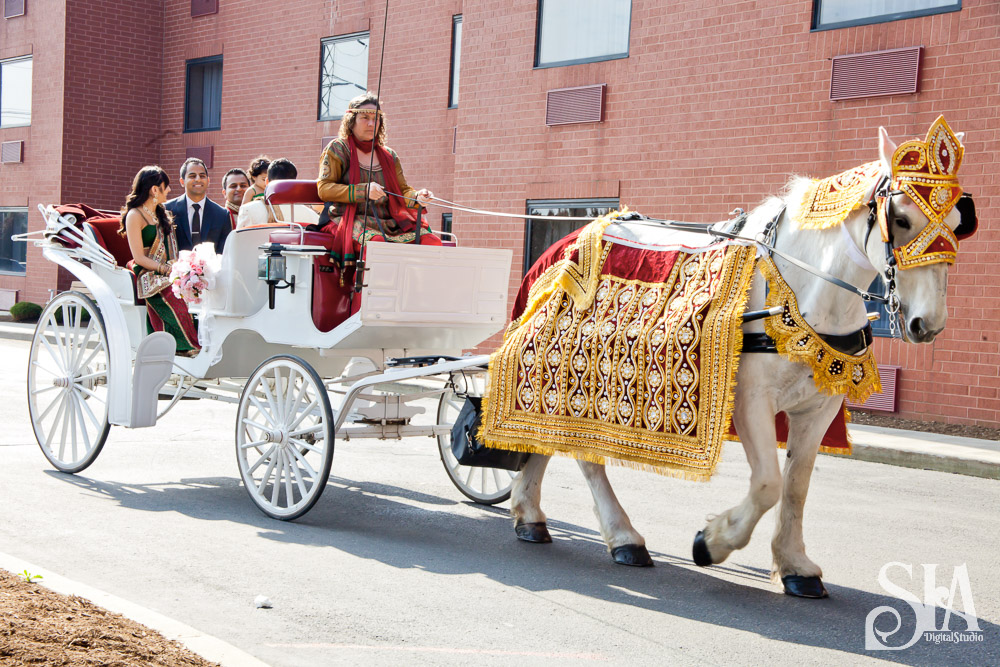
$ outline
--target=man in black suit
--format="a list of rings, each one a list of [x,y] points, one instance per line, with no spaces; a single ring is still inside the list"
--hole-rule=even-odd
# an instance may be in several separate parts
[[[172,213],[176,226],[178,250],[190,250],[200,243],[210,241],[215,245],[215,251],[221,255],[227,237],[232,228],[230,217],[224,208],[207,198],[207,191],[210,180],[204,162],[197,158],[188,158],[181,167],[180,174],[185,194],[167,202],[164,207]]]

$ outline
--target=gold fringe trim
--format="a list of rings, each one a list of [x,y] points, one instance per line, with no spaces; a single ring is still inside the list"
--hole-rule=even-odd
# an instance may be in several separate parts
[[[722,253],[718,286],[713,300],[704,312],[699,305],[691,315],[703,311],[705,341],[696,349],[701,358],[698,386],[699,401],[696,436],[688,432],[694,424],[679,431],[654,432],[592,416],[536,413],[534,408],[515,410],[514,404],[520,388],[513,374],[523,361],[519,353],[529,326],[537,326],[541,336],[555,335],[554,324],[530,320],[547,304],[563,300],[565,294],[571,294],[570,305],[564,302],[545,318],[553,320],[572,313],[573,324],[565,324],[572,331],[595,305],[596,291],[603,278],[600,271],[613,243],[602,244],[603,231],[613,220],[603,220],[594,222],[565,253],[580,249],[580,264],[564,259],[543,274],[544,286],[529,291],[529,304],[523,316],[510,325],[500,350],[491,355],[489,381],[482,401],[483,419],[478,436],[488,447],[548,455],[564,455],[601,464],[612,461],[619,465],[692,480],[707,480],[715,472],[723,436],[730,427],[734,405],[734,391],[742,341],[742,318],[755,269],[754,247],[730,246]],[[652,285],[673,294],[684,261],[678,260],[667,283]],[[569,364],[569,353],[562,349],[560,363],[548,373]],[[647,285],[639,282],[611,278],[613,284],[629,286]],[[640,369],[645,365],[637,362],[634,368]]]
[[[819,180],[813,180],[806,191],[796,216],[796,220],[800,229],[827,229],[839,225],[855,210],[865,203],[865,196],[874,186],[881,173],[881,161],[875,161],[852,168],[834,176]]]
[[[610,465],[659,474],[663,476],[701,482],[709,481],[715,468],[704,472],[692,470],[687,468],[671,466],[667,464],[653,464],[643,460],[621,457],[609,457],[591,449],[574,446],[563,448],[554,446],[551,441],[544,442],[534,438],[523,438],[505,437],[503,441],[490,440],[487,445],[491,448],[550,456],[558,456],[591,462],[600,465]]]
[[[784,313],[777,317],[764,318],[765,331],[775,342],[778,353],[791,361],[804,364],[812,369],[816,386],[820,391],[829,395],[845,394],[851,402],[862,403],[873,394],[882,391],[873,349],[870,345],[861,355],[851,355],[840,352],[825,343],[807,323],[799,310],[794,293],[784,280],[770,257],[760,260],[760,270],[768,282],[769,289],[766,301],[766,307],[779,305],[784,307]]]

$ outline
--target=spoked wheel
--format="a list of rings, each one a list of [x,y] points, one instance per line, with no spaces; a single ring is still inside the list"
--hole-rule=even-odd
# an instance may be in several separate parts
[[[466,466],[459,463],[453,454],[451,444],[451,433],[437,436],[440,456],[449,477],[454,484],[465,496],[478,503],[493,506],[510,498],[513,479],[518,473],[504,469]],[[466,400],[448,389],[440,398],[437,414],[437,424],[454,424]]]
[[[323,493],[330,473],[334,448],[334,422],[328,396],[324,384],[314,369],[297,356],[280,355],[269,359],[259,366],[250,377],[240,397],[236,430],[236,453],[242,479],[251,499],[262,512],[275,519],[290,520],[300,517],[310,510]]]
[[[53,299],[42,312],[31,343],[27,382],[29,414],[36,439],[47,459],[61,472],[76,473],[88,467],[99,455],[109,432],[107,383],[109,358],[106,331],[97,307],[91,299],[79,292],[65,292]]]

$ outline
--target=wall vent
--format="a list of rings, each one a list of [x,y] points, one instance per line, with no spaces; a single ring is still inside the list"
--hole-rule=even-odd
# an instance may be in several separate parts
[[[23,152],[24,141],[7,141],[0,143],[0,163],[23,163]]]
[[[196,158],[202,160],[205,164],[207,169],[213,168],[214,146],[200,146],[196,147],[187,147],[185,159],[190,158]]]
[[[603,122],[604,102],[606,84],[551,90],[547,92],[545,124],[549,126],[576,123]]]
[[[320,152],[324,151],[327,145],[333,140],[337,138],[337,136],[324,136],[321,140]]]
[[[878,369],[883,392],[874,394],[867,399],[862,405],[847,400],[847,406],[852,409],[866,409],[893,412],[897,412],[897,385],[900,366],[879,365]]]
[[[830,100],[840,100],[898,94],[916,93],[918,89],[920,58],[923,47],[918,46],[834,57],[832,63]]]
[[[26,13],[26,0],[3,0],[3,14],[5,19],[22,16]]]
[[[218,14],[218,0],[191,0],[191,16],[196,17],[214,14]]]

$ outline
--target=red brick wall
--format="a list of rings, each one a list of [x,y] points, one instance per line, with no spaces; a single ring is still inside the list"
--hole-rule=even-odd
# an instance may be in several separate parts
[[[945,113],[955,130],[968,132],[963,185],[976,196],[984,231],[964,244],[949,287],[951,326],[932,346],[914,346],[883,340],[877,344],[883,362],[901,365],[900,402],[902,416],[999,425],[1000,296],[986,288],[999,277],[993,257],[1000,248],[996,219],[1000,202],[995,156],[1000,148],[995,109],[1000,105],[1000,17],[995,2],[967,0],[961,12],[830,31],[809,32],[812,3],[807,0],[776,0],[770,3],[633,0],[629,58],[566,67],[533,69],[537,0],[440,1],[391,5],[381,94],[389,119],[390,143],[401,155],[410,181],[441,196],[479,207],[520,214],[529,198],[620,197],[621,202],[646,213],[708,222],[723,218],[734,206],[752,207],[795,174],[824,176],[876,157],[878,125],[885,125],[897,140],[922,135],[938,113]],[[221,201],[221,174],[262,152],[294,160],[305,179],[315,175],[321,137],[336,134],[338,122],[316,122],[321,38],[370,29],[369,83],[377,87],[384,4],[364,1],[303,0],[274,11],[248,0],[221,0],[219,14],[191,19],[188,0],[164,0],[160,162],[173,176],[190,146],[214,145],[211,196]],[[830,59],[838,55],[917,45],[925,47],[919,94],[829,102]],[[219,54],[224,56],[221,131],[183,134],[185,60]],[[545,95],[549,89],[607,83],[605,121],[599,124],[550,127],[544,125]],[[453,224],[463,243],[510,248],[514,254],[511,293],[517,288],[522,260],[523,222],[456,213]],[[447,109],[452,14],[464,13],[463,63],[459,109]]]
[[[877,157],[877,127],[884,124],[896,139],[923,136],[932,119],[943,112],[956,130],[968,132],[962,184],[976,196],[984,231],[964,244],[949,287],[951,326],[932,346],[915,346],[880,340],[881,361],[900,365],[900,412],[905,417],[1000,425],[1000,334],[1000,295],[986,286],[1000,278],[992,253],[1000,250],[1000,230],[991,223],[1000,211],[1000,183],[995,176],[1000,137],[995,127],[1000,77],[1000,17],[995,3],[969,0],[960,12],[840,30],[809,32],[812,2],[786,0],[770,3],[633,2],[629,58],[551,69],[532,69],[537,3],[533,0],[492,0],[466,5],[455,180],[455,199],[475,206],[510,212],[524,211],[525,199],[620,195],[621,203],[649,214],[709,222],[721,219],[735,206],[752,207],[794,174],[824,176]],[[829,102],[830,58],[837,55],[917,45],[926,46],[919,94]],[[545,92],[552,88],[607,83],[606,122],[590,125],[544,126]],[[455,231],[476,244],[510,247],[520,267],[524,225],[456,213]]]
[[[67,202],[84,202],[101,209],[120,209],[130,189],[132,178],[141,167],[158,162],[161,125],[161,105],[163,8],[161,0],[135,0],[126,4],[115,0],[76,0],[67,3],[66,65],[62,168],[63,180],[62,201]]]
[[[0,141],[24,140],[23,164],[0,164],[0,206],[28,207],[28,228],[31,232],[44,226],[36,205],[58,202],[60,195],[60,163],[63,120],[64,24],[64,3],[45,3],[28,1],[26,15],[10,19],[0,19],[0,59],[29,55],[33,55],[32,117],[30,127],[0,129]],[[19,299],[44,304],[48,298],[48,289],[56,287],[57,267],[44,259],[39,251],[29,244],[27,252],[27,273],[23,276],[0,275],[0,288],[19,290]]]

